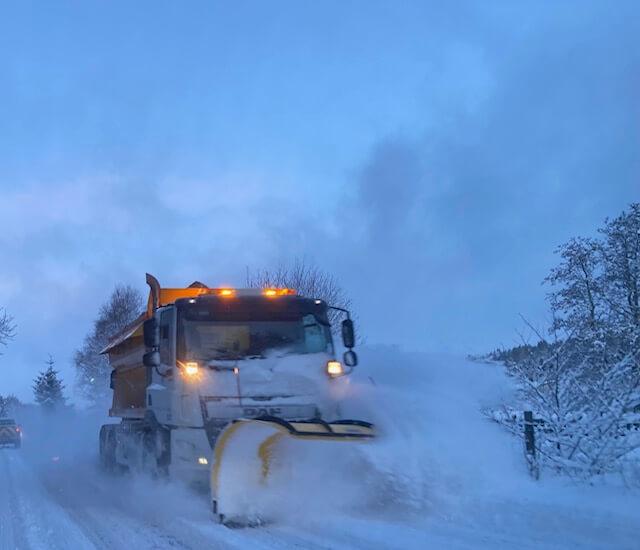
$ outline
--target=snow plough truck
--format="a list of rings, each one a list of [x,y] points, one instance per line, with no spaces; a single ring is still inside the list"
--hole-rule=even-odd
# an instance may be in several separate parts
[[[102,466],[110,471],[147,471],[156,477],[168,476],[207,485],[214,517],[223,522],[246,518],[250,513],[250,496],[261,490],[278,467],[295,468],[296,463],[287,463],[287,454],[294,445],[316,446],[326,442],[364,442],[374,436],[372,424],[342,418],[341,407],[348,375],[357,364],[353,323],[350,313],[315,297],[304,297],[287,288],[210,288],[196,281],[186,288],[163,288],[151,274],[145,277],[150,289],[146,311],[111,340],[102,352],[108,355],[111,371],[112,406],[108,414],[121,422],[102,425],[99,436],[99,453]],[[343,315],[340,330],[345,350],[341,361],[337,361],[330,322],[332,311]]]

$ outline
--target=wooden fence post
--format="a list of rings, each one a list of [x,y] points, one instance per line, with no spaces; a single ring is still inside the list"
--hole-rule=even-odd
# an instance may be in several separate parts
[[[525,453],[530,473],[535,480],[539,479],[539,467],[536,454],[534,421],[532,411],[524,411],[524,431]]]

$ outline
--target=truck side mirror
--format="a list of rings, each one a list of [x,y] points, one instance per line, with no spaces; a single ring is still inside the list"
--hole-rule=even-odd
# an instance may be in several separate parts
[[[143,325],[143,335],[144,343],[145,347],[153,349],[159,347],[160,343],[159,327],[156,319],[153,317],[146,320]]]
[[[111,371],[110,376],[110,389],[114,389],[115,385],[116,370],[115,369]]]
[[[158,367],[160,364],[160,353],[157,351],[152,351],[144,354],[143,357],[143,362],[144,366],[149,367]]]
[[[357,366],[358,362],[358,358],[356,353],[352,350],[347,350],[343,355],[343,361],[345,365],[349,367],[353,367]]]
[[[355,343],[354,322],[349,318],[342,321],[342,336],[344,347],[349,348],[349,349],[354,347]]]

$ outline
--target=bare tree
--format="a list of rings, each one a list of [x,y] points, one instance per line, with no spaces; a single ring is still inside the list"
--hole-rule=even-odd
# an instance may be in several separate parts
[[[15,325],[12,317],[8,314],[4,308],[0,308],[0,348],[5,347],[9,341],[13,339],[15,335]]]
[[[131,286],[125,285],[117,285],[108,300],[100,308],[92,330],[85,338],[82,347],[75,352],[74,361],[77,371],[76,385],[85,398],[94,403],[100,401],[108,394],[110,369],[107,358],[99,353],[107,346],[113,336],[120,332],[139,316],[144,307],[143,296],[138,290]]]
[[[5,396],[0,396],[0,417],[5,417],[11,415],[22,404],[16,396],[12,394],[9,394]]]
[[[344,309],[350,309],[352,302],[334,275],[313,264],[309,263],[304,259],[297,258],[290,264],[281,263],[273,268],[262,269],[252,272],[247,269],[246,283],[249,288],[259,288],[280,287],[294,289],[301,296],[324,300],[328,305]],[[340,311],[329,310],[329,319],[335,332],[339,320],[344,316]]]

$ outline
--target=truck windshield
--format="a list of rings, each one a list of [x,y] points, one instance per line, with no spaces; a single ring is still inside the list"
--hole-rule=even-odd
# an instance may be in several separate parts
[[[179,347],[179,355],[184,360],[208,361],[218,359],[235,359],[264,357],[270,353],[283,354],[300,354],[324,352],[330,352],[332,345],[330,330],[328,326],[318,323],[313,315],[305,315],[302,319],[295,321],[203,321],[183,319],[180,324]]]

